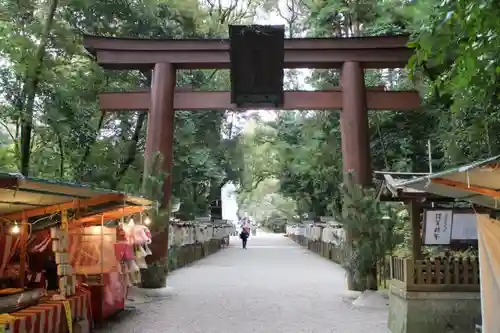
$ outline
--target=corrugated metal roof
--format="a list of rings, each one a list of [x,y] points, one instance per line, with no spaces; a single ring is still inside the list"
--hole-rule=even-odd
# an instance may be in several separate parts
[[[147,206],[151,205],[151,201],[142,197],[132,196],[122,193],[114,191],[92,188],[88,186],[71,183],[59,182],[27,177],[17,174],[0,173],[0,217],[6,216],[39,208],[70,203],[76,200],[86,200],[112,194],[116,194],[114,201],[108,203],[107,208],[123,206]],[[95,207],[95,209],[103,209],[103,206]]]
[[[482,206],[496,209],[500,207],[500,164],[500,155],[484,160],[430,175],[407,181],[400,184],[402,186],[411,188],[419,191],[423,191],[437,195],[467,201]]]
[[[401,184],[409,180],[407,179],[395,178],[391,176],[393,175],[387,174],[382,175],[384,176],[385,183],[388,189],[395,195],[397,195],[399,191],[402,191],[406,193],[425,193],[425,191],[423,191],[404,186]]]
[[[389,198],[418,197],[427,197],[428,193],[425,191],[412,188],[402,185],[403,184],[411,179],[416,179],[421,176],[428,174],[422,173],[400,172],[379,171],[375,171],[375,181],[377,185],[377,198],[385,200]]]

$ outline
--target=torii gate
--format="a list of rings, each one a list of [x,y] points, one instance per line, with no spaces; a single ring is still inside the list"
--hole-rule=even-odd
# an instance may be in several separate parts
[[[355,170],[357,181],[362,185],[371,185],[372,176],[369,139],[368,110],[388,110],[409,111],[417,109],[421,104],[417,91],[384,91],[380,89],[366,89],[364,82],[364,69],[377,68],[404,68],[412,52],[407,46],[408,36],[379,36],[375,37],[340,38],[314,38],[284,39],[284,68],[341,68],[341,87],[326,91],[284,91],[284,110],[324,110],[341,109],[341,132],[344,171]],[[143,39],[113,38],[93,36],[84,36],[84,46],[103,68],[121,70],[153,70],[152,89],[129,92],[101,93],[100,106],[103,111],[141,110],[149,112],[148,118],[145,162],[147,166],[155,152],[160,152],[164,158],[164,170],[170,174],[172,169],[174,110],[184,110],[237,109],[230,101],[230,92],[199,92],[176,89],[176,69],[228,69],[230,65],[230,40],[212,39],[183,40],[163,39],[159,40]],[[168,203],[171,196],[171,177],[167,176],[164,185],[164,203]]]

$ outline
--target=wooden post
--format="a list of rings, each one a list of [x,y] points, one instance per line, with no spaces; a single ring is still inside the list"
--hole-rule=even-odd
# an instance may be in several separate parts
[[[23,218],[20,225],[20,240],[19,244],[20,248],[20,288],[24,288],[26,284],[26,266],[27,244],[29,236],[29,223],[27,219]]]
[[[413,260],[422,260],[422,250],[421,227],[421,221],[420,217],[421,209],[421,205],[415,200],[411,200],[407,205],[411,222],[412,230],[412,256]]]
[[[65,233],[68,233],[69,229],[68,219],[68,215],[67,210],[63,210],[61,213],[61,229],[64,230]]]
[[[145,158],[145,175],[151,174],[152,170],[152,164],[155,154],[160,153],[163,159],[162,170],[168,174],[163,185],[163,197],[161,203],[163,207],[167,207],[170,203],[172,179],[171,175],[172,171],[173,151],[174,113],[174,97],[176,82],[176,71],[173,65],[168,63],[161,63],[154,66],[151,94],[151,108],[148,115],[148,122]]]
[[[390,267],[390,278],[391,280],[394,279],[394,268],[393,264],[394,258],[393,256],[388,257],[390,258],[390,263],[389,261]]]

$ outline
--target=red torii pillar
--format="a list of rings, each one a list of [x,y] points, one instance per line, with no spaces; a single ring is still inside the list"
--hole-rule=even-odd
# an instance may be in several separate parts
[[[344,172],[354,171],[357,183],[363,186],[368,186],[372,184],[372,176],[370,152],[369,123],[368,125],[368,112],[366,104],[366,98],[364,78],[364,70],[361,63],[357,62],[345,62],[342,67],[341,72],[341,80],[343,107],[340,120],[343,162],[343,166]]]
[[[150,96],[151,102],[148,117],[146,145],[145,149],[144,174],[145,179],[153,173],[161,171],[167,174],[164,180],[162,192],[163,194],[160,204],[163,208],[170,208],[172,185],[173,155],[174,131],[174,99],[176,83],[176,70],[174,65],[170,63],[158,63],[154,65]],[[169,241],[169,215],[167,215],[167,221],[161,221],[159,233],[153,236],[153,242],[151,246],[152,255],[145,258],[148,265],[165,259],[168,263]],[[158,273],[154,271],[149,273],[152,284],[156,287],[162,287],[167,281],[156,281],[156,278],[151,278]],[[154,159],[158,153],[161,154],[162,163],[157,165],[152,165],[161,162]],[[159,269],[167,269],[166,265],[165,267]]]
[[[341,80],[343,103],[343,107],[340,120],[343,163],[343,168],[344,172],[353,171],[356,183],[362,186],[368,186],[372,184],[372,178],[368,114],[366,99],[364,77],[364,70],[361,63],[357,62],[346,62],[342,64],[341,73]],[[347,280],[348,290],[362,290],[364,286],[358,285],[353,276],[348,272]],[[346,242],[351,243],[355,237],[350,230],[346,230]],[[376,269],[375,267],[374,275],[376,283]],[[367,286],[367,287],[376,289],[376,286]]]
[[[168,207],[171,198],[173,157],[174,129],[174,101],[176,82],[176,70],[173,64],[167,63],[159,63],[154,66],[151,90],[151,106],[148,114],[147,135],[145,153],[145,174],[151,174],[153,165],[152,164],[154,158],[157,153],[160,153],[163,159],[163,163],[160,167],[163,172],[167,173],[163,186],[163,197],[161,201],[162,206]]]

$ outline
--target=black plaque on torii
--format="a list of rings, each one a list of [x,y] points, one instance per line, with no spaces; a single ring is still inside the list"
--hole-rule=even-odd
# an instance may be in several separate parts
[[[231,65],[230,69],[231,81],[231,102],[240,107],[282,107],[284,102],[283,86],[284,74],[284,47],[285,31],[284,26],[274,26],[252,25],[248,26],[232,25],[229,27],[230,43],[230,55]]]
[[[211,220],[218,220],[222,219],[222,204],[221,200],[213,200],[210,207],[210,212]]]

